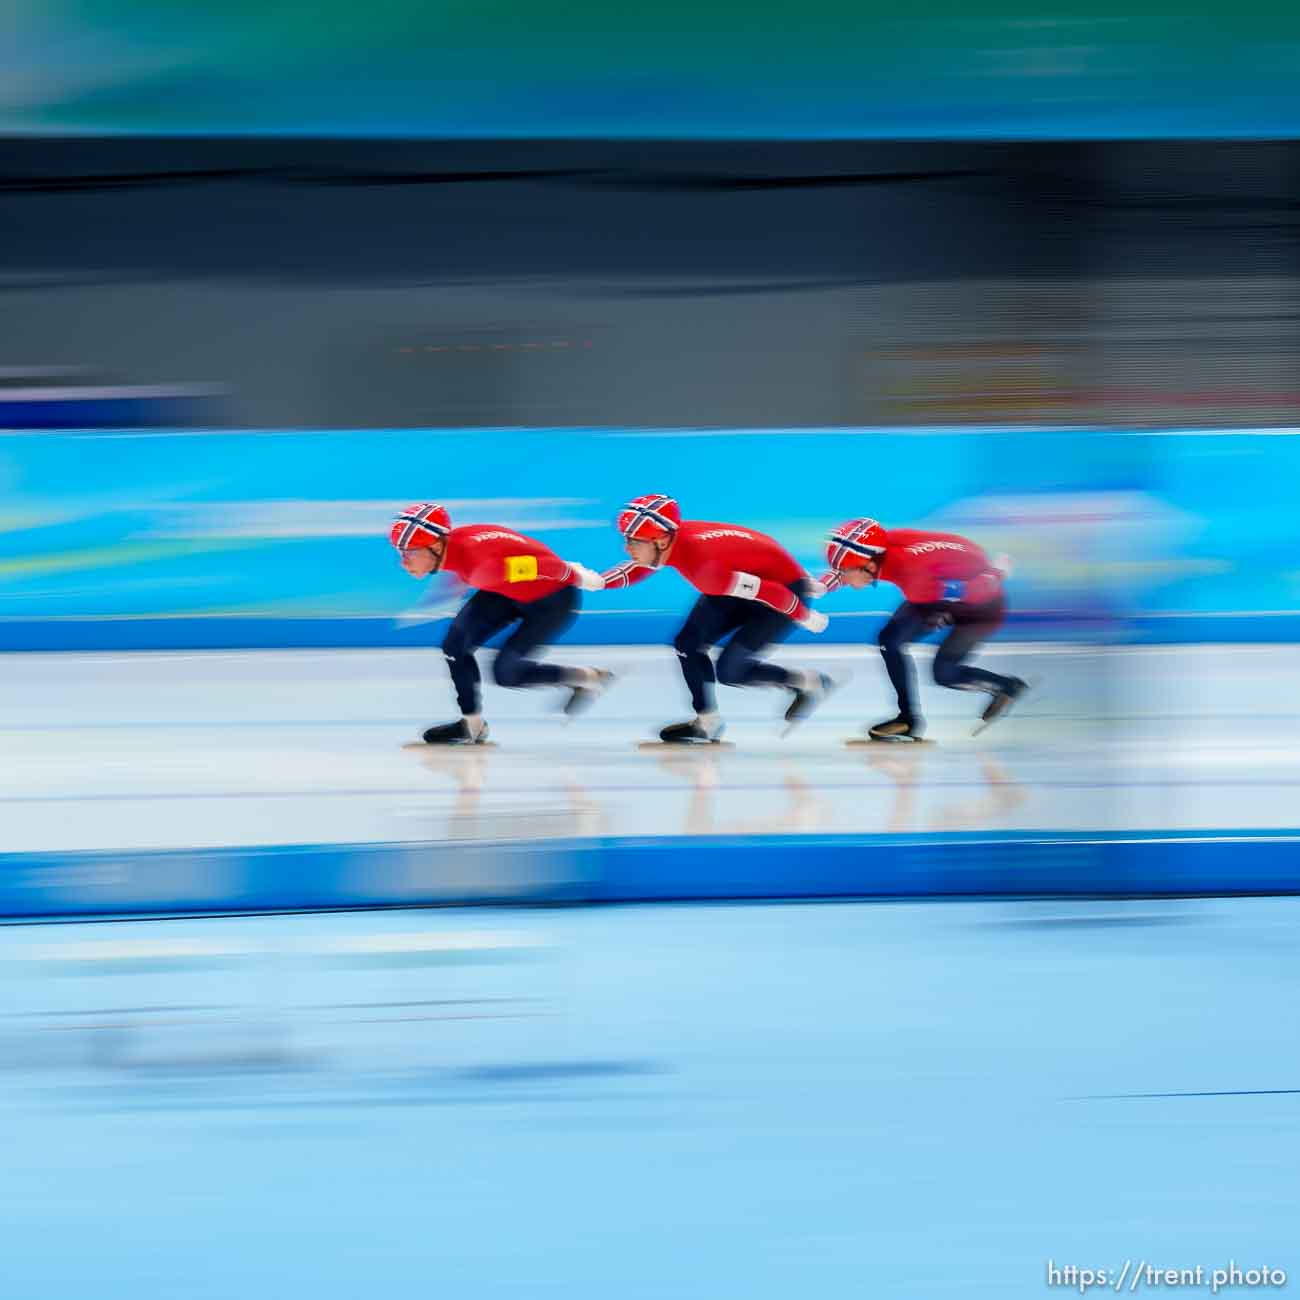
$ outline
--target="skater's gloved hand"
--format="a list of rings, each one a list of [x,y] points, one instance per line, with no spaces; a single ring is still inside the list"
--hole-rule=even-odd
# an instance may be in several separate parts
[[[810,580],[807,585],[806,594],[806,599],[818,599],[826,594],[828,590],[828,586],[817,580]]]
[[[802,619],[798,620],[800,626],[816,634],[821,633],[827,627],[829,620],[827,616],[817,611],[808,610]]]
[[[580,564],[569,562],[573,575],[575,584],[585,591],[591,592],[602,591],[605,587],[605,580],[602,575]]]

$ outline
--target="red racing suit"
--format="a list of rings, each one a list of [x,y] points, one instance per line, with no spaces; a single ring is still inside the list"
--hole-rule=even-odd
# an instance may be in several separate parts
[[[800,623],[810,611],[790,588],[792,584],[809,580],[803,568],[777,541],[761,533],[733,524],[691,520],[681,522],[664,566],[675,569],[704,595],[734,597],[757,601]],[[630,586],[652,575],[657,569],[629,561],[603,573],[607,590]]]
[[[453,528],[448,535],[440,571],[453,574],[469,587],[502,595],[522,603],[530,603],[546,597],[564,586],[574,585],[574,570],[541,542],[504,527],[490,524],[477,524]]]
[[[980,606],[1000,599],[1003,593],[1003,573],[978,545],[959,535],[912,529],[888,529],[886,533],[886,548],[877,579],[897,586],[908,602],[920,605],[947,603]],[[819,579],[828,591],[842,585],[833,571]]]

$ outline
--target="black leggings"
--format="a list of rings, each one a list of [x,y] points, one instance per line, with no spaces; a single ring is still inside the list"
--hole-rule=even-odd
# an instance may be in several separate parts
[[[481,710],[481,679],[474,651],[512,623],[519,624],[498,652],[493,669],[494,681],[505,687],[528,687],[563,684],[573,679],[573,669],[536,662],[528,656],[553,641],[572,624],[580,604],[578,588],[567,585],[534,602],[520,602],[494,592],[478,591],[462,606],[443,640],[442,649],[448,664],[462,715],[478,714]]]
[[[950,625],[952,629],[941,643],[933,664],[933,675],[936,683],[947,688],[994,693],[1011,687],[1011,679],[967,665],[963,661],[1001,625],[1005,611],[1001,597],[980,605],[938,603],[926,604],[903,603],[879,633],[878,642],[887,673],[897,695],[900,716],[909,720],[918,720],[914,668],[905,648],[939,627]]]
[[[794,625],[793,620],[764,604],[734,597],[701,595],[673,642],[696,714],[712,712],[716,709],[715,682],[733,686],[771,686],[792,687],[795,679],[789,671],[759,658],[764,649],[788,636]],[[726,637],[731,637],[715,664],[708,651]],[[803,599],[806,587],[798,582],[790,588]]]

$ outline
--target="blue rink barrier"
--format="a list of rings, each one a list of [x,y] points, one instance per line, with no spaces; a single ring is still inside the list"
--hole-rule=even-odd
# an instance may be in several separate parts
[[[169,619],[0,620],[0,651],[95,652],[308,649],[423,649],[436,654],[451,620],[446,619],[397,630],[390,619],[285,619],[242,617],[199,616]],[[1021,642],[1070,641],[1108,644],[1217,641],[1300,642],[1300,615],[1289,618],[1208,621],[1199,617],[1157,620],[1129,631],[1120,624],[1012,616],[1005,627],[1005,638]],[[613,617],[581,614],[555,642],[562,645],[671,645],[683,616],[633,611]],[[797,629],[786,644],[830,644],[860,646],[873,643],[888,613],[836,619],[819,637]]]
[[[1300,893],[1300,830],[1083,833],[1028,832],[746,837],[617,837],[539,842],[344,844],[143,851],[0,854],[0,916],[21,917],[316,910],[394,906],[517,904],[587,904],[648,901],[868,898],[1215,895]]]
[[[459,522],[493,522],[536,536],[558,554],[603,569],[625,558],[613,521],[629,493],[646,490],[647,466],[690,465],[689,480],[673,485],[689,518],[742,522],[778,538],[811,574],[823,570],[827,529],[870,511],[892,526],[916,525],[969,535],[992,553],[1009,555],[1007,638],[1114,643],[1228,641],[1292,642],[1300,638],[1300,595],[1291,576],[1300,536],[1293,486],[1300,474],[1300,428],[1241,430],[909,428],[702,430],[608,428],[282,431],[0,431],[5,527],[0,530],[0,651],[436,646],[460,596],[449,580],[415,583],[402,571],[386,538],[392,515],[416,493],[436,491]],[[662,644],[670,640],[698,594],[677,573],[661,573],[632,589],[586,593],[569,644]],[[831,619],[822,643],[868,642],[898,601],[888,584],[876,591],[829,593],[822,607]],[[807,491],[790,491],[793,465],[836,465]]]
[[[161,619],[100,619],[19,620],[0,618],[0,651],[89,652],[318,649],[437,649],[450,621],[445,619],[396,630],[393,619],[332,619],[196,616]],[[1264,614],[1176,614],[1109,620],[1011,614],[1002,633],[1006,639],[1026,643],[1061,641],[1148,645],[1214,643],[1290,644],[1300,641],[1300,613],[1280,612]],[[579,615],[570,629],[556,639],[559,645],[670,645],[683,616],[633,611],[612,616]],[[829,628],[818,636],[799,630],[788,639],[788,644],[870,645],[889,617],[888,613],[833,617]]]

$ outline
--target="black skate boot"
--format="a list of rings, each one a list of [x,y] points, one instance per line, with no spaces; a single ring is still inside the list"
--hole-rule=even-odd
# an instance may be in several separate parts
[[[719,721],[708,726],[697,718],[690,721],[668,725],[661,729],[659,736],[660,741],[666,744],[680,744],[684,745],[717,743],[726,727]]]
[[[870,740],[892,742],[921,741],[924,728],[919,720],[901,714],[894,719],[873,725],[867,730]]]
[[[788,734],[794,727],[808,718],[815,710],[837,687],[838,683],[827,674],[812,674],[816,684],[799,688],[792,688],[793,697],[784,715],[784,720],[787,725],[784,734]]]
[[[572,685],[570,695],[563,707],[563,713],[570,718],[575,717],[586,711],[615,681],[615,675],[610,671],[595,669],[595,682]]]
[[[1004,689],[995,693],[982,715],[980,723],[973,730],[972,735],[978,735],[990,725],[1004,715],[1028,688],[1028,683],[1018,678],[1010,678],[1008,686]]]
[[[472,733],[469,722],[462,718],[454,722],[443,724],[429,728],[423,734],[422,739],[426,744],[439,746],[452,745],[480,745],[488,743],[488,725],[482,722],[477,734]]]

